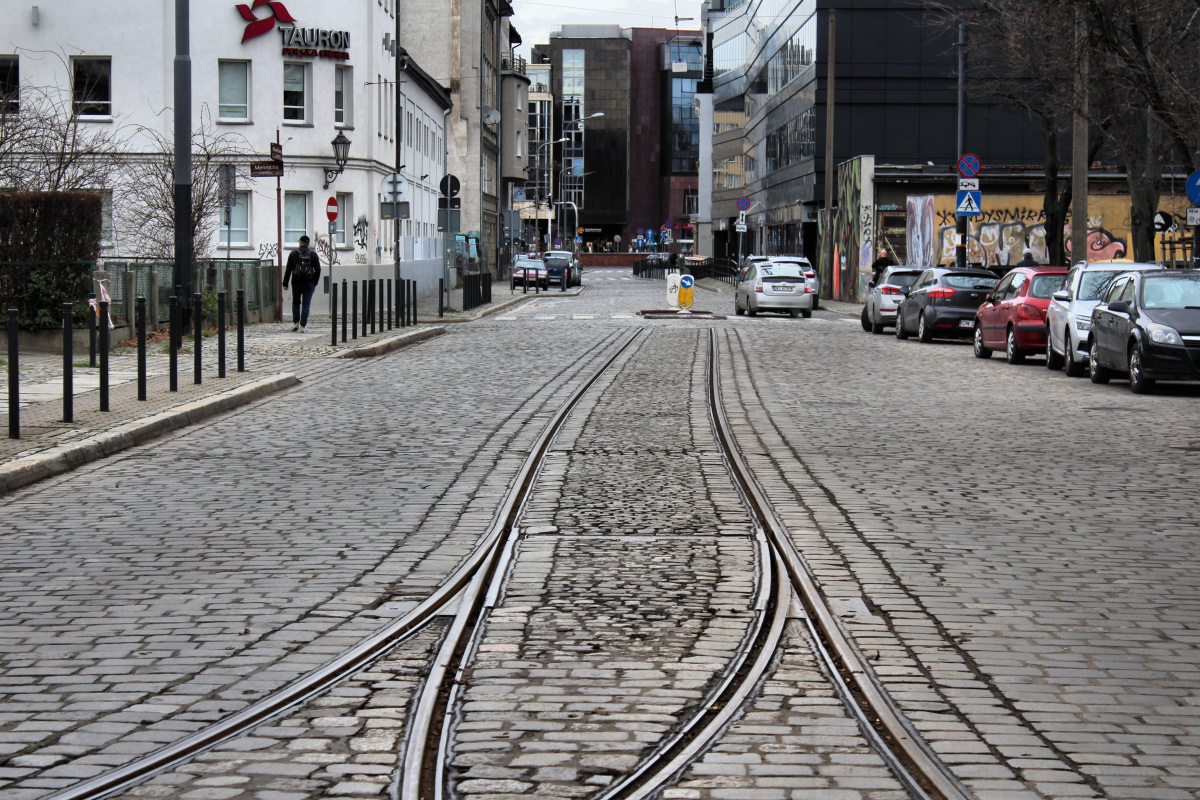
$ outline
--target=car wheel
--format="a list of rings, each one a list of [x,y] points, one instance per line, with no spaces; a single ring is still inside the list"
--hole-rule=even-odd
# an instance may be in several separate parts
[[[872,329],[872,324],[867,309],[864,305],[861,316],[861,324],[864,331],[869,333]]]
[[[1136,343],[1131,344],[1129,355],[1129,381],[1130,389],[1136,394],[1148,394],[1153,392],[1156,380],[1145,377],[1143,357],[1140,344]]]
[[[745,314],[745,311],[735,299],[735,313],[737,316],[741,316]]]
[[[1082,377],[1085,373],[1086,367],[1081,361],[1077,359],[1075,349],[1072,345],[1069,330],[1064,331],[1064,366],[1065,374],[1069,377]]]
[[[985,346],[984,343],[981,326],[976,322],[974,329],[973,340],[973,351],[976,358],[983,359],[988,359],[992,356],[993,351]]]
[[[819,310],[819,299],[814,293],[813,300],[812,310]]]
[[[897,339],[904,340],[910,336],[903,325],[903,319],[901,314],[898,310],[895,326],[895,335]]]
[[[800,310],[801,315],[806,319],[811,318],[812,314],[812,310]]]
[[[923,343],[928,343],[932,341],[933,337],[933,330],[927,323],[925,313],[923,312],[919,315],[917,336],[919,341]]]
[[[757,311],[748,301],[746,311],[749,316],[753,317],[757,315]]]
[[[1063,367],[1064,357],[1054,352],[1049,328],[1047,328],[1046,337],[1046,349],[1045,353],[1046,359],[1046,368],[1049,370],[1058,370]]]
[[[1109,382],[1111,376],[1108,368],[1101,366],[1099,358],[1099,346],[1097,340],[1092,340],[1089,346],[1089,360],[1088,371],[1091,382],[1095,384],[1105,384]]]
[[[801,313],[801,309],[792,309],[788,311],[792,318],[798,318]]]
[[[1009,364],[1017,365],[1024,362],[1025,356],[1018,346],[1016,339],[1015,329],[1010,327],[1006,337],[1006,359]]]
[[[871,332],[874,334],[884,334],[884,325],[882,321],[879,321],[873,321],[871,327]]]

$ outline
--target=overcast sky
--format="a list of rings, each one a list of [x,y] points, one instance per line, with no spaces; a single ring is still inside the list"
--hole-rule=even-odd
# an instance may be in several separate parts
[[[675,28],[675,16],[695,18],[691,21],[681,20],[678,27],[682,29],[699,29],[700,0],[583,0],[511,0],[515,13],[512,21],[524,41],[518,52],[528,58],[531,45],[548,42],[550,32],[565,24],[599,24],[618,25],[623,28],[638,27]]]

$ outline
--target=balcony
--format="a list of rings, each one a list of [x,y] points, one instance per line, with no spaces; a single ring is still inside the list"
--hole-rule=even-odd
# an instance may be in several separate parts
[[[511,72],[523,76],[527,76],[527,62],[525,58],[521,56],[502,56],[501,61],[501,70],[504,72]]]

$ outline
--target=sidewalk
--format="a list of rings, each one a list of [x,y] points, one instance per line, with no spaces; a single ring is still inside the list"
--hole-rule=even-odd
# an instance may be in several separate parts
[[[516,305],[527,298],[519,292],[511,296],[507,282],[493,285],[493,303],[461,312],[462,290],[450,293],[450,308],[439,321],[436,297],[423,299],[418,306],[418,325],[387,329],[386,323],[355,339],[348,324],[346,342],[342,343],[340,318],[337,344],[332,343],[329,315],[311,317],[305,333],[293,332],[291,322],[248,325],[245,329],[245,373],[236,372],[236,327],[226,331],[226,379],[217,378],[218,336],[207,330],[202,340],[202,385],[194,385],[192,335],[186,336],[178,358],[178,392],[170,393],[168,344],[165,338],[147,344],[148,400],[137,401],[136,345],[114,347],[109,360],[110,412],[99,412],[99,369],[87,366],[88,354],[75,352],[73,374],[73,423],[62,422],[62,356],[39,353],[20,354],[20,439],[7,438],[9,422],[7,395],[0,407],[0,495],[38,480],[61,473],[199,421],[255,401],[331,371],[352,367],[353,359],[382,354],[444,333],[443,323],[465,323]],[[5,363],[0,370],[6,382],[9,368]],[[579,288],[563,294],[577,297]]]

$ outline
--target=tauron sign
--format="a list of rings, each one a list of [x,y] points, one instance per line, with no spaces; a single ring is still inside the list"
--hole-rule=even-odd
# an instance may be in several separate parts
[[[280,28],[283,46],[283,56],[294,56],[323,57],[344,60],[349,60],[349,54],[344,50],[350,46],[350,33],[346,31],[332,31],[314,28]]]

